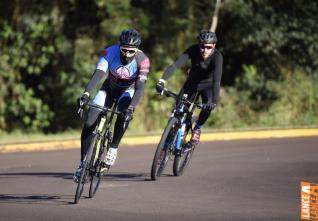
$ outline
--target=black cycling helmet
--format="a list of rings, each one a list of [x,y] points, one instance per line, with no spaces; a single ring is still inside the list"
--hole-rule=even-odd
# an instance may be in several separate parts
[[[140,45],[141,41],[141,37],[138,31],[134,29],[125,29],[127,30],[123,30],[119,38],[119,41],[121,45],[123,45],[137,47]]]
[[[199,43],[204,44],[213,44],[217,43],[217,37],[215,33],[211,31],[201,30],[197,37],[197,38],[199,42]]]

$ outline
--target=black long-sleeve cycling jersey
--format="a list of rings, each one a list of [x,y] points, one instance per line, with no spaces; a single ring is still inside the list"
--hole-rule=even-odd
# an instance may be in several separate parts
[[[209,57],[204,61],[200,51],[199,45],[196,44],[189,47],[185,52],[181,54],[178,58],[172,65],[167,68],[162,77],[163,80],[168,80],[177,69],[185,65],[188,60],[191,59],[191,67],[186,81],[184,84],[183,88],[194,88],[198,90],[209,87],[212,87],[212,102],[217,103],[219,97],[221,80],[222,75],[223,57],[219,51],[215,49]]]

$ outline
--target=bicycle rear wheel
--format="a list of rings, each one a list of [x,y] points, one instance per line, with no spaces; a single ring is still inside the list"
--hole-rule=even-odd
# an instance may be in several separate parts
[[[92,142],[88,151],[84,159],[83,163],[83,167],[77,187],[75,195],[74,203],[77,204],[83,192],[85,184],[87,183],[91,172],[91,166],[94,160],[95,154],[93,154],[95,150],[95,144],[97,139],[97,135],[94,135]]]
[[[96,193],[100,183],[101,179],[100,168],[99,167],[99,171],[96,172],[96,174],[91,176],[91,179],[89,191],[89,197],[92,198],[94,197],[95,193]]]
[[[172,153],[173,148],[172,148],[175,143],[175,139],[179,128],[178,123],[178,119],[174,117],[172,119],[171,117],[163,133],[160,141],[158,145],[153,159],[151,171],[151,179],[153,180],[157,180],[161,175],[163,171],[166,166],[170,156]]]

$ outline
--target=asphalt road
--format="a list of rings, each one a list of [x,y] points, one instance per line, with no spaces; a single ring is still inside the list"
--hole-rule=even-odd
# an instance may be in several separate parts
[[[196,150],[189,167],[181,177],[172,176],[171,162],[164,174],[158,181],[150,181],[150,167],[156,145],[147,145],[135,147],[121,147],[117,163],[112,167],[108,176],[104,178],[97,195],[92,199],[83,197],[77,205],[73,204],[76,185],[71,181],[74,170],[78,163],[79,149],[40,152],[1,154],[0,158],[0,220],[22,221],[35,220],[127,220],[132,221],[181,220],[185,221],[244,220],[299,220],[300,194],[300,181],[318,183],[318,136],[317,137],[299,138],[212,142],[201,143]]]

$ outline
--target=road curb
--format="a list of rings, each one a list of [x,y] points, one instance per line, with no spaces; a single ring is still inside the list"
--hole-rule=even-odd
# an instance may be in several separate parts
[[[205,133],[202,133],[201,138],[201,142],[208,141],[235,140],[252,139],[282,138],[301,137],[318,136],[318,128],[309,128],[307,129],[295,129],[273,130],[246,131]],[[0,144],[0,153],[22,152],[37,151],[45,151],[63,149],[80,148],[80,139],[72,140],[57,141],[35,142],[26,143],[8,144]],[[155,135],[153,136],[124,137],[122,143],[122,144],[130,146],[152,144],[157,144],[160,139],[160,135]]]

